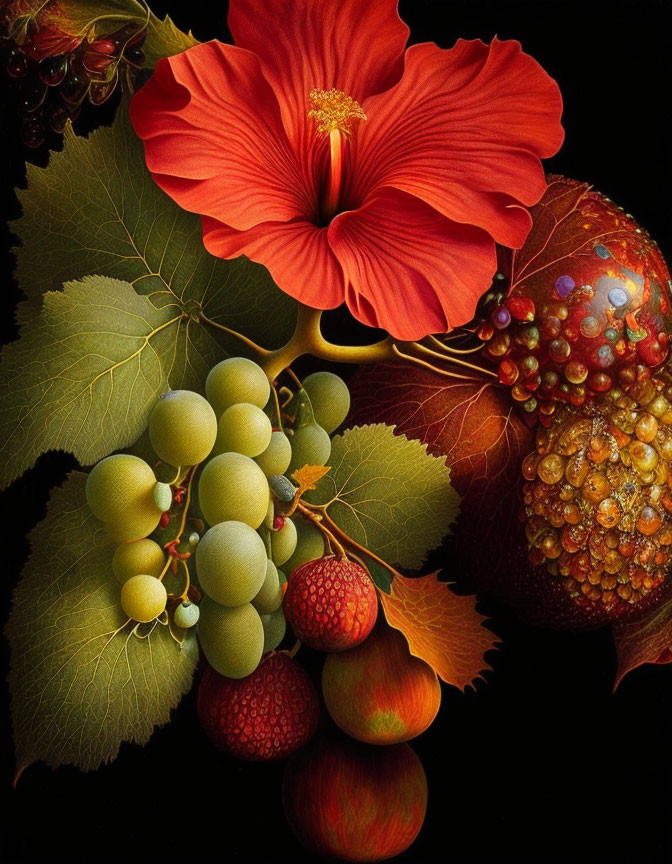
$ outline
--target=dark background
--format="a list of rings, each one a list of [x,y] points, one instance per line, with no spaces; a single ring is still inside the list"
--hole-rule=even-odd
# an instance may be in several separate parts
[[[672,861],[672,666],[647,666],[628,676],[615,696],[611,693],[616,661],[608,630],[576,636],[529,628],[493,600],[481,605],[503,642],[502,651],[490,658],[495,670],[466,695],[445,686],[440,718],[413,746],[424,762],[431,791],[424,832],[399,862],[555,864],[580,861],[617,864]],[[227,862],[314,861],[295,842],[284,821],[280,801],[281,765],[249,765],[226,760],[210,747],[198,727],[193,694],[182,702],[170,726],[157,731],[146,748],[123,745],[118,761],[86,776],[69,767],[53,772],[40,765],[29,768],[14,792],[8,708],[2,712],[3,770],[0,785],[8,800],[2,810],[2,859],[8,862],[100,862],[140,857],[147,861],[216,860]],[[659,242],[668,260],[672,260],[672,183],[669,122],[670,60],[672,53],[671,6],[665,0],[513,2],[509,0],[401,0],[401,14],[411,26],[413,41],[433,40],[448,48],[458,36],[518,38],[558,81],[565,97],[566,145],[548,168],[589,182],[634,214]],[[50,454],[1,496],[5,587],[2,593],[2,619],[7,621],[10,593],[27,553],[26,533],[44,514],[49,490],[75,463],[63,454]],[[183,29],[192,28],[198,38],[225,37],[226,3],[194,4],[173,0],[151,3],[157,14],[169,12]],[[3,236],[3,311],[0,322],[4,342],[16,337],[12,314],[19,292],[10,280],[9,232]],[[2,196],[8,219],[20,214],[10,186],[24,182],[22,152],[14,147]],[[5,670],[8,651],[3,640],[2,655]]]

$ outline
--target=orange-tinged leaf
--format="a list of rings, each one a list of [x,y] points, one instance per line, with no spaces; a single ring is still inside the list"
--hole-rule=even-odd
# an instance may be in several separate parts
[[[449,584],[439,581],[437,572],[422,577],[412,578],[396,575],[393,581],[390,594],[381,594],[380,598],[388,623],[403,633],[407,640],[410,652],[430,665],[442,680],[463,690],[481,677],[483,672],[492,668],[483,658],[486,652],[496,647],[497,637],[483,626],[485,618],[475,610],[475,596],[458,596],[450,590]]]
[[[646,663],[663,664],[672,662],[672,597],[665,602],[641,618],[631,621],[613,623],[612,628],[618,661],[618,667],[614,687],[614,691],[629,672]]]
[[[293,478],[298,485],[297,495],[300,497],[304,492],[316,489],[317,484],[322,477],[331,469],[331,466],[323,466],[305,465],[293,473]]]

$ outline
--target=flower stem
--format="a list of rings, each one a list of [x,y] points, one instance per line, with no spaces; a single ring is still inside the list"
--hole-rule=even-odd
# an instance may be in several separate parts
[[[372,345],[358,346],[345,346],[332,343],[323,338],[320,326],[322,311],[304,305],[300,305],[294,334],[288,343],[279,349],[267,353],[262,364],[270,381],[275,380],[281,372],[291,365],[294,361],[305,354],[310,354],[320,359],[336,362],[360,364],[394,359],[391,336]]]

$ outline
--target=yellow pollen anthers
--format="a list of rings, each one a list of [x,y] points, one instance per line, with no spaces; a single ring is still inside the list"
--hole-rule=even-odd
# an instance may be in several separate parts
[[[309,95],[310,102],[312,106],[307,115],[316,121],[317,131],[328,134],[337,130],[346,135],[351,135],[352,120],[367,120],[366,115],[357,101],[342,91],[335,89],[326,90],[312,89]]]

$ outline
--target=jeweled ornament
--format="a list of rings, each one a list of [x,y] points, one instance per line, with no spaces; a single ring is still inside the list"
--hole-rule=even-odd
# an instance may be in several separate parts
[[[558,581],[576,606],[589,612],[602,611],[609,621],[632,614],[658,600],[672,561],[672,497],[670,489],[672,446],[672,380],[666,371],[654,376],[647,367],[621,369],[611,390],[578,409],[560,407],[549,428],[539,427],[535,450],[523,460],[522,515],[530,565],[546,567],[549,579]]]
[[[559,403],[580,407],[616,386],[618,371],[634,363],[657,368],[667,359],[672,315],[669,271],[656,243],[623,208],[581,182],[551,175],[544,199],[532,210],[534,226],[522,250],[501,252],[500,271],[483,305],[487,317],[480,326],[484,358],[497,369],[500,382],[510,387],[512,396],[532,422],[538,420],[548,426]]]

